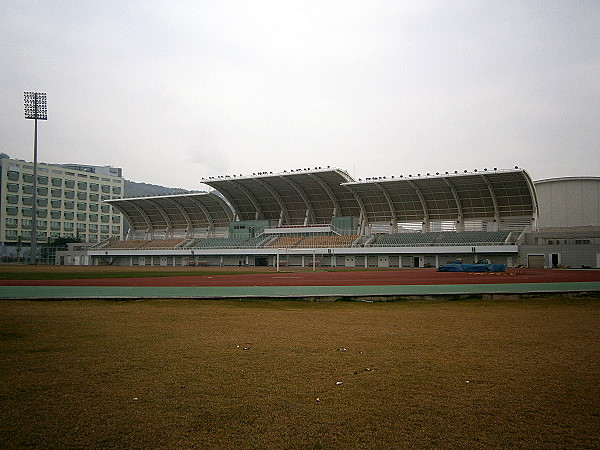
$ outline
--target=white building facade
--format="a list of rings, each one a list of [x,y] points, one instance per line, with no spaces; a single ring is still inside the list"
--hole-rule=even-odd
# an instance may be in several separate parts
[[[97,174],[92,166],[86,166],[84,171],[55,165],[38,164],[37,173],[37,242],[42,245],[60,237],[78,238],[83,242],[94,243],[113,238],[118,239],[123,237],[123,215],[117,210],[103,201],[122,198],[124,194],[124,180],[122,176],[109,175],[105,168],[98,168]],[[0,160],[0,244],[2,248],[2,257],[19,249],[30,246],[33,215],[33,163],[19,160],[5,158]],[[121,174],[121,169],[114,173]]]

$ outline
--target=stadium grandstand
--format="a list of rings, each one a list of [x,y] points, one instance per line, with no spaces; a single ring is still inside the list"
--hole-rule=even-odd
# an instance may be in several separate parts
[[[127,218],[129,230],[124,240],[107,240],[93,246],[88,252],[91,264],[192,266],[199,265],[236,266],[240,265],[261,266],[269,265],[347,267],[435,267],[453,261],[469,263],[484,261],[514,267],[521,264],[557,266],[561,261],[550,254],[544,255],[541,261],[531,237],[539,235],[539,209],[535,184],[526,171],[520,168],[392,177],[379,177],[355,180],[344,170],[329,167],[286,171],[280,173],[264,172],[247,176],[222,176],[201,180],[212,188],[212,192],[106,200]],[[584,266],[596,267],[593,255],[577,262]],[[592,232],[593,245],[598,243]],[[526,246],[528,253],[520,252]]]

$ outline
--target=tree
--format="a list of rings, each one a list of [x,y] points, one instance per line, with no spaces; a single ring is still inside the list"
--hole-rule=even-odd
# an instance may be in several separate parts
[[[58,250],[66,250],[67,248],[67,244],[70,243],[82,243],[82,240],[78,237],[59,237],[49,242],[46,245],[46,247],[52,247],[57,249]]]

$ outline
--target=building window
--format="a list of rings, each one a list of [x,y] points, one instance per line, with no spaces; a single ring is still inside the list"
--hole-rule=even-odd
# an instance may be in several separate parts
[[[43,217],[43,218],[47,217],[47,210],[43,209],[45,210],[39,210],[38,208],[37,212],[37,216],[39,217]]]
[[[8,204],[18,204],[19,200],[19,196],[15,195],[7,195],[6,199]]]
[[[6,207],[6,211],[7,215],[17,215],[18,213],[18,208],[16,207],[8,206],[10,207]]]
[[[80,231],[86,231],[87,226],[86,225],[85,223],[77,223],[77,230]]]
[[[89,204],[89,210],[92,211],[98,211],[98,209],[99,209],[97,204]]]
[[[106,223],[108,223],[110,221],[110,217],[107,215],[101,215],[101,222]]]
[[[78,189],[83,190],[87,190],[87,182],[83,182],[79,181],[81,182],[77,182],[77,185]]]
[[[18,227],[18,219],[14,218],[6,218],[6,226],[12,228],[14,228]]]
[[[38,176],[38,184],[47,185],[48,183],[48,177],[46,176]]]
[[[62,204],[62,201],[60,200],[51,200],[51,206],[54,208],[61,208]]]
[[[98,215],[96,214],[89,214],[89,220],[93,222],[97,222],[98,220]]]
[[[61,197],[62,195],[62,190],[60,189],[51,189],[51,196],[56,197]]]
[[[77,213],[77,220],[80,221],[85,221],[87,218],[87,214],[85,213]]]
[[[115,223],[120,223],[120,218],[121,220],[120,216],[113,216],[112,218],[112,222]]]
[[[33,174],[25,174],[24,172],[23,176],[23,180],[24,182],[33,183]]]
[[[75,184],[74,180],[65,180],[65,187],[69,188],[73,188],[75,185]]]
[[[33,194],[33,186],[29,185],[23,185],[22,188],[22,192],[28,194]]]
[[[50,225],[51,230],[60,230],[61,228],[61,222],[57,221],[52,221],[51,220]]]
[[[113,186],[112,190],[113,194],[120,194],[121,192],[121,187]]]
[[[62,179],[58,178],[52,178],[51,181],[52,186],[59,187],[63,186],[62,185]]]
[[[7,191],[10,192],[19,192],[19,184],[7,183]]]
[[[38,187],[37,189],[38,195],[47,196],[48,194],[48,188],[44,187]]]
[[[64,219],[71,220],[75,219],[74,218],[74,213],[72,212],[67,212],[69,211],[65,212],[64,213]]]
[[[19,173],[14,171],[9,171],[8,170],[7,175],[8,180],[14,181],[18,181],[19,179]]]
[[[113,234],[117,234],[120,233],[120,226],[112,226],[112,232]]]
[[[48,203],[48,200],[44,198],[38,198],[37,201],[38,206],[45,207],[47,207]]]
[[[87,208],[87,204],[84,202],[77,202],[77,209],[81,211],[85,211]]]
[[[64,194],[65,198],[72,199],[76,198],[75,197],[75,192],[73,191],[65,191]]]
[[[53,210],[51,212],[51,218],[58,219],[62,218],[61,217],[61,211]]]
[[[64,204],[64,208],[69,209],[74,209],[75,203],[72,201],[65,201]]]
[[[86,200],[87,198],[87,193],[85,192],[78,192],[77,194],[77,198],[81,200]]]
[[[17,230],[7,230],[6,229],[5,234],[6,239],[13,240],[17,238]]]
[[[99,192],[99,184],[95,183],[90,183],[89,187],[91,191],[97,192],[98,190]]]
[[[31,197],[22,197],[21,200],[22,204],[25,205],[29,206],[33,205],[33,198]]]

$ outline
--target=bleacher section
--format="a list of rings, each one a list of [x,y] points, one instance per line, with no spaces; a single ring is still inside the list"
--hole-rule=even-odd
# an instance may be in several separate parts
[[[237,248],[241,246],[247,239],[243,238],[208,238],[204,239],[197,239],[191,244],[185,248],[200,248],[198,249],[207,248]]]
[[[148,242],[139,248],[146,249],[170,249],[177,248],[183,245],[187,241],[184,239],[154,239],[156,240],[145,241]]]
[[[351,247],[354,241],[358,239],[358,235],[329,235],[323,236],[315,235],[306,237],[296,245],[299,247],[308,248],[322,248],[345,247]]]
[[[149,242],[148,240],[125,240],[123,241],[113,241],[104,249],[112,250],[116,249],[125,250],[133,250],[138,249],[143,246]]]
[[[240,247],[245,248],[264,248],[264,246],[268,244],[268,242],[274,239],[274,237],[270,235],[262,235],[257,237],[249,239],[243,243]]]
[[[265,234],[252,238],[226,238],[176,239],[135,240],[115,241],[105,244],[102,248],[109,250],[162,250],[182,248],[189,249],[226,249],[237,248],[241,249],[258,248],[318,248],[365,247],[409,247],[432,246],[470,246],[510,244],[511,231],[490,232],[476,231],[468,232],[437,232],[415,233],[400,233],[376,235],[371,237],[362,237],[358,235],[310,235],[280,236]]]
[[[267,246],[270,248],[291,248],[296,247],[299,242],[305,238],[302,236],[282,236],[277,238]]]
[[[509,231],[488,232],[478,231],[472,231],[468,232],[438,232],[416,233],[400,233],[380,235],[370,242],[369,246],[374,247],[391,247],[396,246],[400,247],[407,246],[445,246],[454,245],[458,246],[471,245],[501,245],[508,242],[511,232]]]

